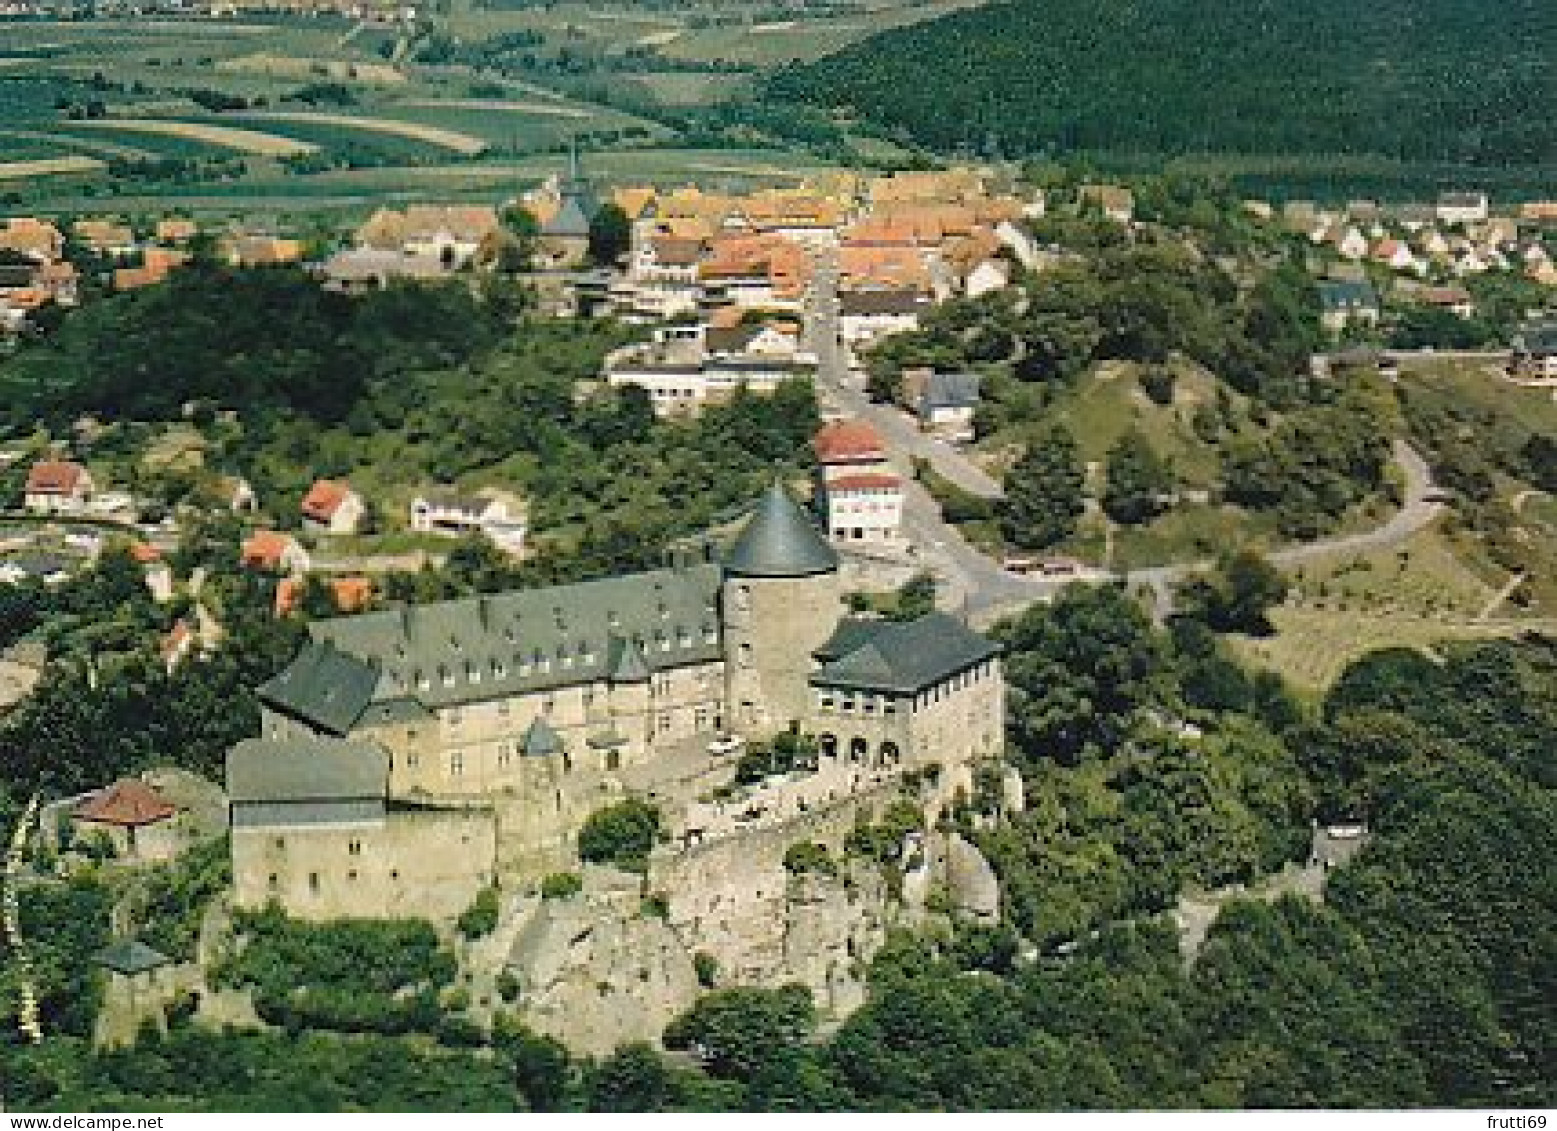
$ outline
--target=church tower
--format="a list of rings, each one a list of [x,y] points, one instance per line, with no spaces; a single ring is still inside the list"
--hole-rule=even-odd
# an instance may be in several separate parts
[[[828,640],[844,613],[837,556],[778,480],[774,482],[725,558],[723,593],[729,728],[739,732],[773,732],[807,716],[810,696],[808,680],[813,668],[812,653]]]

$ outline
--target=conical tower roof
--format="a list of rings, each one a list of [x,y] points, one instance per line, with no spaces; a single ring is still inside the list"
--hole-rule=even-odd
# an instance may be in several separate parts
[[[779,481],[775,480],[725,558],[725,570],[732,575],[754,577],[802,577],[837,571],[838,557]]]

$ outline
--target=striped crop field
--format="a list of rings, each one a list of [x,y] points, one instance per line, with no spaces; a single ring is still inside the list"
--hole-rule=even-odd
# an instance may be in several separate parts
[[[384,118],[359,117],[341,114],[301,112],[267,111],[245,113],[246,119],[281,123],[320,124],[396,135],[450,150],[466,156],[476,156],[488,148],[487,140],[468,134],[420,123]]]
[[[440,109],[461,109],[488,112],[505,112],[581,119],[595,116],[592,111],[573,106],[552,104],[536,101],[527,101],[492,99],[406,99],[397,104],[409,107]]]
[[[117,118],[73,121],[70,128],[98,128],[170,136],[263,156],[282,157],[316,152],[319,147],[314,144],[258,131],[218,125],[149,118],[139,119]]]
[[[19,179],[51,175],[93,173],[104,169],[104,163],[98,159],[82,156],[63,157],[5,162],[0,162],[0,180]]]

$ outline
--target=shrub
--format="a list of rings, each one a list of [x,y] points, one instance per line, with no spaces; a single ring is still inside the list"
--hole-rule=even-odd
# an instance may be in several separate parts
[[[471,906],[460,915],[457,921],[458,930],[466,939],[475,939],[491,933],[497,926],[500,915],[500,901],[497,889],[493,885],[482,889],[477,895]]]
[[[578,853],[587,862],[610,863],[624,870],[642,872],[647,871],[647,859],[660,831],[661,815],[656,807],[637,799],[628,799],[592,813],[586,820],[578,835]]]
[[[835,866],[825,845],[812,842],[801,841],[789,846],[783,857],[783,865],[790,872],[795,874],[816,873],[831,875],[835,873]]]
[[[696,977],[700,986],[706,989],[712,989],[718,980],[718,962],[715,957],[705,951],[698,951],[693,956],[693,964]]]
[[[548,900],[569,898],[579,893],[582,889],[582,879],[578,873],[570,872],[560,872],[547,875],[543,880],[541,886],[541,897]]]

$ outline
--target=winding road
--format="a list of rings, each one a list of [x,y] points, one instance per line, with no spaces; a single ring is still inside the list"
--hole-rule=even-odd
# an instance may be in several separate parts
[[[992,499],[1001,496],[1001,484],[958,450],[921,432],[914,421],[897,407],[870,402],[858,378],[851,376],[839,334],[838,274],[836,250],[819,251],[805,318],[809,344],[818,359],[817,390],[825,409],[870,422],[883,437],[892,463],[905,480],[904,531],[927,565],[962,595],[962,609],[971,621],[984,623],[1038,601],[1047,600],[1071,580],[1031,578],[1014,574],[966,541],[955,527],[943,520],[939,505],[913,476],[914,459],[925,459],[938,474],[970,493]],[[1394,442],[1394,458],[1404,477],[1403,504],[1387,521],[1369,530],[1288,546],[1271,552],[1270,559],[1279,566],[1292,566],[1333,554],[1365,552],[1398,544],[1433,523],[1443,511],[1426,460],[1404,441]],[[1197,560],[1119,573],[1092,572],[1085,580],[1114,579],[1152,589],[1160,615],[1171,608],[1171,589],[1187,577],[1212,566],[1211,560]]]

